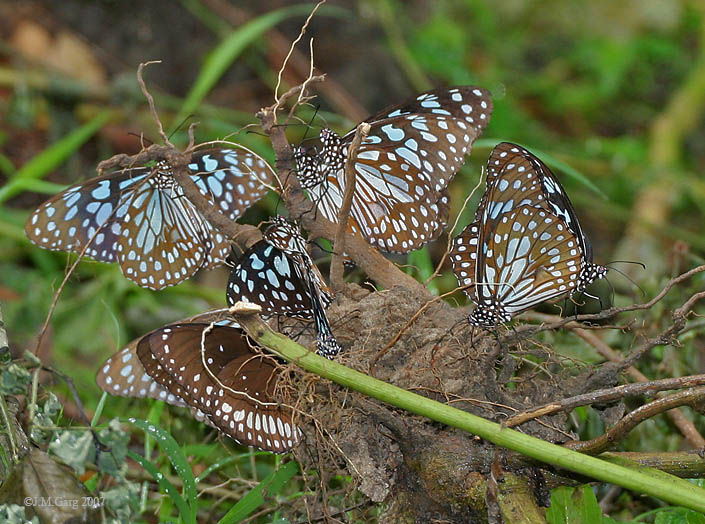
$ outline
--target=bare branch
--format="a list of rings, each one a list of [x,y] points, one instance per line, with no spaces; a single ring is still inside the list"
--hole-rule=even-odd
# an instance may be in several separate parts
[[[680,431],[693,447],[700,449],[705,447],[705,439],[699,432],[692,421],[686,417],[682,411],[675,409],[667,412],[669,417]],[[610,361],[620,363],[624,362],[624,357],[615,351],[595,335],[581,328],[571,327],[572,331],[595,348],[603,356]],[[635,381],[645,383],[650,380],[634,367],[630,365],[622,367]],[[635,353],[643,355],[643,351],[637,350]],[[649,345],[648,341],[644,346]]]
[[[289,60],[294,51],[296,45],[303,37],[313,17],[321,5],[325,4],[327,0],[320,0],[313,9],[302,26],[299,34],[295,40],[293,41],[278,73],[277,78],[277,82],[274,95],[276,103],[279,104],[279,100],[278,95],[283,73],[287,66]]]
[[[671,378],[645,382],[639,382],[593,391],[544,405],[515,415],[508,419],[504,425],[508,427],[514,427],[539,417],[573,409],[580,406],[609,402],[629,397],[651,393],[659,391],[680,389],[698,386],[705,384],[705,374]]]
[[[157,125],[159,134],[166,146],[174,147],[165,133],[161,122],[155,107],[154,99],[147,89],[143,77],[143,71],[145,66],[156,64],[161,64],[160,59],[155,61],[150,61],[142,63],[138,66],[137,79],[143,94],[148,102],[153,119]]]
[[[688,390],[676,393],[649,403],[633,411],[619,421],[603,435],[593,440],[580,442],[568,442],[565,446],[577,451],[591,455],[598,454],[607,450],[626,437],[629,432],[640,423],[661,413],[683,405],[695,406],[705,401],[705,385]]]
[[[335,235],[334,246],[334,252],[332,258],[330,270],[330,279],[332,287],[336,291],[342,291],[344,284],[343,276],[344,270],[345,239],[356,183],[355,159],[362,142],[367,136],[370,130],[370,125],[364,122],[358,125],[352,142],[348,150],[348,156],[345,163],[345,191],[342,205],[338,213],[338,227]]]

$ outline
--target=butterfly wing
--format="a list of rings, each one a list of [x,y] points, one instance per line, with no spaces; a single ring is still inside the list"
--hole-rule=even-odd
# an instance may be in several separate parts
[[[127,212],[134,193],[134,188],[144,181],[151,172],[149,168],[135,168],[93,178],[83,183],[74,185],[45,202],[31,214],[25,225],[25,231],[30,241],[46,249],[80,253],[86,247],[85,254],[93,259],[105,262],[115,262],[117,258],[117,246],[120,236],[122,220]]]
[[[518,313],[539,303],[572,291],[577,287],[581,264],[578,240],[562,219],[545,210],[525,205],[519,207],[497,220],[494,227],[480,233],[477,266],[476,295],[478,306],[472,315],[477,319],[497,315],[503,322]]]
[[[424,92],[412,99],[397,105],[389,106],[363,120],[370,123],[412,114],[431,114],[464,120],[466,124],[476,131],[477,135],[481,134],[488,123],[493,109],[493,105],[490,92],[483,88],[474,86],[459,86],[455,87],[443,87]],[[345,135],[345,139],[353,140],[354,130]]]
[[[306,248],[306,241],[301,234],[299,228],[293,224],[289,223],[284,217],[277,215],[272,219],[271,224],[263,233],[263,239],[268,243],[291,257],[296,258],[297,263],[295,267],[306,267],[310,268],[309,275],[320,294],[320,298],[324,308],[328,307],[332,300],[332,292],[326,283],[317,267],[313,262]]]
[[[44,203],[30,217],[25,228],[29,239],[47,249],[80,252],[87,245],[86,254],[94,259],[107,262],[119,261],[126,276],[140,285],[154,289],[176,284],[195,273],[201,267],[208,268],[223,263],[230,248],[222,235],[216,232],[184,196],[183,192],[173,179],[170,168],[162,162],[153,169],[144,167],[124,170],[98,177],[72,187]],[[205,149],[194,153],[190,167],[194,181],[202,193],[231,218],[235,219],[266,193],[272,170],[261,160],[249,153],[226,149]]]
[[[164,401],[169,404],[181,407],[187,406],[179,392],[175,394],[168,388],[148,374],[137,353],[137,345],[139,338],[108,359],[103,365],[96,376],[96,382],[100,389],[112,395],[135,398],[151,398]],[[159,364],[155,361],[153,366],[148,362],[147,367],[153,367]]]
[[[286,254],[263,240],[255,244],[246,251],[238,264],[231,270],[227,290],[227,301],[230,306],[241,300],[261,305],[263,315],[284,315],[297,318],[310,319],[313,314],[310,297],[305,283],[296,269],[295,264]]]
[[[208,417],[209,421],[221,431],[242,444],[255,446],[269,451],[286,452],[298,443],[300,432],[293,424],[291,412],[274,401],[273,396],[276,383],[277,366],[271,357],[267,357],[251,348],[242,330],[228,327],[192,323],[168,326],[145,337],[139,344],[148,346],[154,356],[187,393],[190,405],[197,408]]]

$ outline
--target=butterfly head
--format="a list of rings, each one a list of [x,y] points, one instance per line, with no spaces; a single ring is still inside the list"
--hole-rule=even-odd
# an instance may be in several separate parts
[[[324,171],[321,167],[321,156],[314,150],[312,155],[305,147],[298,147],[294,149],[293,157],[296,165],[297,177],[303,189],[309,189],[317,186],[325,179]]]
[[[329,335],[319,336],[316,343],[317,351],[318,354],[327,358],[331,359],[335,356],[341,351],[341,347],[336,340],[332,335],[328,334]]]
[[[600,279],[605,277],[608,271],[607,267],[592,263],[585,263],[578,277],[578,283],[575,291],[580,292],[584,290],[596,280]]]
[[[343,141],[341,137],[333,131],[327,128],[323,128],[320,134],[320,140],[323,146],[321,154],[323,168],[328,172],[334,172],[344,169],[345,159],[345,154],[343,146]]]
[[[470,325],[478,327],[490,328],[502,323],[507,322],[511,320],[511,314],[502,307],[498,301],[494,300],[491,302],[481,303],[477,305],[468,319]]]

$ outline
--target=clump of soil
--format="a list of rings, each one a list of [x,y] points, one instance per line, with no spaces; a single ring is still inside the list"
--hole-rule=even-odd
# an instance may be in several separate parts
[[[497,422],[527,408],[575,393],[576,377],[561,372],[559,365],[542,349],[543,371],[529,373],[521,367],[511,353],[520,350],[525,354],[528,344],[505,328],[498,328],[496,332],[473,331],[465,319],[466,313],[442,301],[433,302],[388,350],[383,351],[427,300],[402,287],[372,293],[350,284],[346,295],[328,310],[336,337],[346,350],[336,359],[343,364],[405,389]],[[401,520],[424,518],[471,518],[476,511],[483,512],[476,500],[484,500],[484,489],[476,490],[495,459],[495,448],[477,437],[391,407],[310,374],[294,373],[286,390],[291,397],[286,399],[305,413],[298,421],[307,438],[295,454],[305,469],[319,471],[322,486],[334,474],[352,475],[358,482],[358,489],[373,501],[391,503],[391,513]],[[571,438],[566,416],[560,414],[520,426],[521,430],[548,441],[563,442]]]

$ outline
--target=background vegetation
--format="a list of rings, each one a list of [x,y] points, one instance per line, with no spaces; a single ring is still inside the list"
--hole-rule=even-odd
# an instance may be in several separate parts
[[[496,106],[490,125],[451,188],[454,217],[476,183],[491,148],[502,139],[518,142],[565,165],[560,175],[593,242],[597,261],[626,260],[645,262],[647,269],[619,265],[652,297],[669,277],[705,262],[705,182],[702,175],[705,162],[705,9],[700,1],[474,1],[330,2],[309,26],[317,69],[329,75],[326,84],[317,87],[319,112],[300,115],[314,127],[293,126],[287,131],[292,144],[316,134],[325,123],[343,132],[375,110],[438,84],[478,84],[492,90]],[[134,77],[137,63],[156,58],[163,61],[146,72],[162,116],[175,130],[175,141],[184,141],[183,116],[198,122],[197,137],[201,141],[229,136],[273,160],[267,141],[256,133],[254,112],[271,101],[278,70],[310,7],[280,11],[278,16],[261,17],[289,3],[273,1],[227,3],[222,0],[187,0],[155,3],[66,0],[62,2],[7,2],[0,5],[0,201],[0,298],[13,356],[33,348],[67,266],[67,257],[31,246],[23,233],[24,220],[35,206],[66,185],[93,176],[96,163],[115,153],[139,151],[141,134],[156,141],[157,134]],[[188,283],[159,292],[144,291],[123,278],[118,267],[85,261],[70,279],[37,354],[41,361],[72,377],[90,419],[101,397],[93,379],[101,362],[131,339],[168,322],[224,304],[225,269],[200,274]],[[278,459],[238,448],[177,411],[152,402],[107,398],[100,423],[128,415],[157,423],[175,437],[199,480],[198,518],[219,517],[277,467]],[[101,489],[124,488],[124,518],[164,519],[177,514],[172,497],[161,497],[142,467],[131,461],[124,478],[135,484],[107,482],[91,466],[81,479]],[[699,373],[705,370],[704,322],[695,320],[678,350],[655,348],[639,367],[650,379]],[[686,445],[666,417],[658,417],[638,427],[622,446],[632,451],[678,450]],[[53,424],[83,424],[64,382],[42,372],[39,402]],[[637,499],[603,485],[596,495],[612,517],[627,520],[659,507],[654,499]],[[262,523],[278,519],[284,510],[304,515],[305,483],[291,482],[259,508]],[[602,360],[588,345],[556,333],[548,342],[568,357],[592,364]],[[164,474],[170,471],[169,456],[151,451],[155,446],[139,428],[123,426],[130,431],[129,449],[147,455]],[[640,291],[614,271],[610,277],[618,305],[639,300]],[[409,258],[421,278],[444,251],[445,241]],[[309,73],[306,39],[292,67],[284,76],[285,85],[299,83]],[[589,408],[575,413],[583,439],[602,433],[600,420]],[[340,510],[363,501],[345,497],[347,478],[331,486],[330,506]],[[253,224],[277,211],[277,199],[271,194],[244,218]],[[376,508],[364,506],[335,518],[373,520]],[[455,288],[455,279],[449,269],[434,283],[439,293]],[[678,306],[689,289],[682,289],[662,307]],[[475,195],[457,229],[466,225],[479,198]],[[46,406],[54,391],[64,409],[59,413]],[[701,433],[705,430],[704,418],[689,411]],[[168,474],[180,489],[183,478]],[[697,278],[689,291],[705,287]]]

